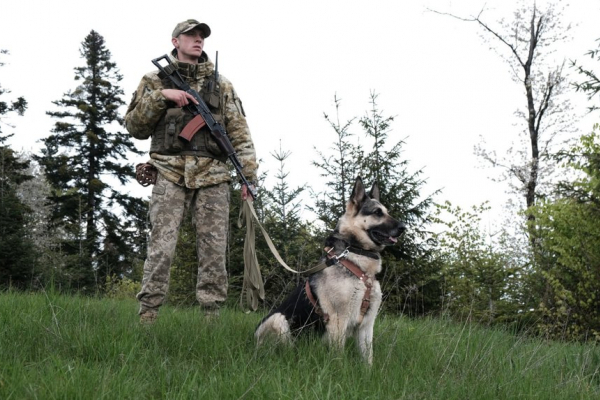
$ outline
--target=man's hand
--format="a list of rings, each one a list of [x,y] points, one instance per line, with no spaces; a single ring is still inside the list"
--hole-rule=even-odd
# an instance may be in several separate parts
[[[249,196],[250,198],[250,199],[254,200],[248,189],[248,187],[244,184],[242,184],[241,191],[241,197],[244,202]],[[254,185],[252,185],[252,189],[255,189]]]
[[[164,89],[160,91],[166,99],[171,101],[175,103],[178,107],[182,107],[188,105],[190,101],[197,105],[198,103],[194,97],[188,93],[184,91],[176,89]]]

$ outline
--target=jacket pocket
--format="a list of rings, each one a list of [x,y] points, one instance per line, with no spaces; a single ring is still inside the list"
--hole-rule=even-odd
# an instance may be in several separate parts
[[[154,195],[164,195],[166,191],[166,187],[165,187],[164,183],[161,182],[160,184],[156,184],[153,188],[152,193]]]
[[[183,149],[183,145],[182,141],[178,136],[183,129],[184,125],[184,114],[182,108],[170,108],[166,110],[165,123],[165,140],[164,147],[167,152],[177,153]]]

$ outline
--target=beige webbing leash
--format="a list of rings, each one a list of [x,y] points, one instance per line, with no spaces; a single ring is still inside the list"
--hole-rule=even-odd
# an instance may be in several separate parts
[[[258,300],[264,300],[265,295],[262,277],[256,254],[255,245],[255,225],[253,217],[253,208],[250,200],[242,201],[238,222],[238,227],[242,227],[242,219],[244,219],[247,228],[244,243],[244,249],[243,253],[244,263],[244,269],[243,284],[240,299],[240,305],[243,310],[243,294],[246,293],[246,302],[254,312],[258,307]]]
[[[324,261],[309,269],[304,271],[297,271],[288,266],[282,258],[277,250],[268,234],[260,222],[250,199],[243,201],[238,220],[238,226],[242,227],[242,219],[245,220],[247,229],[246,234],[246,239],[244,245],[244,277],[242,294],[245,290],[247,301],[252,310],[256,310],[258,306],[258,299],[264,300],[264,289],[260,270],[256,256],[255,245],[255,224],[259,226],[270,250],[282,267],[295,274],[304,274],[309,275],[317,272],[328,266]]]

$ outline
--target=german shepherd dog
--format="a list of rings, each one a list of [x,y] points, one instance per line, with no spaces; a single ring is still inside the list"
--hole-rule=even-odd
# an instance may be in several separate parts
[[[387,246],[397,243],[398,238],[406,229],[405,224],[391,217],[386,208],[379,201],[379,190],[377,184],[373,185],[368,195],[366,192],[362,179],[357,177],[351,196],[347,203],[345,213],[340,219],[335,230],[325,241],[326,263],[327,267],[312,275],[292,292],[283,303],[262,320],[255,332],[255,337],[259,346],[268,336],[285,343],[290,343],[295,335],[310,328],[315,328],[324,333],[325,340],[331,347],[342,349],[349,334],[354,334],[361,355],[366,363],[372,364],[372,353],[373,327],[382,299],[381,287],[375,276],[382,270],[380,252]]]

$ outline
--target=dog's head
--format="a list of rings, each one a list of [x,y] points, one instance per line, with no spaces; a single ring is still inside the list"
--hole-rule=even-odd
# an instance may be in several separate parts
[[[382,251],[385,246],[396,244],[399,237],[406,229],[406,225],[389,215],[387,208],[381,204],[379,200],[380,196],[379,189],[375,182],[367,195],[362,179],[357,177],[352,193],[346,207],[345,213],[339,221],[337,229],[341,235],[348,238],[357,245],[366,250]]]

